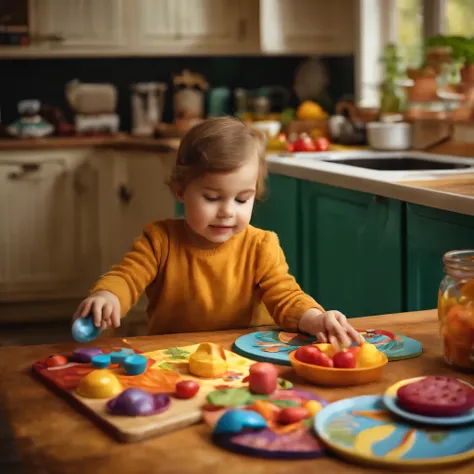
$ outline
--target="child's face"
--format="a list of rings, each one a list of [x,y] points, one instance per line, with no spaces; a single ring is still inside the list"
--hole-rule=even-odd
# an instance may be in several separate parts
[[[201,244],[207,246],[217,246],[226,241],[234,235],[244,230],[249,224],[254,204],[259,167],[259,161],[257,156],[249,159],[239,168],[234,171],[226,173],[207,173],[188,184],[178,198],[184,204],[187,224],[196,235]]]

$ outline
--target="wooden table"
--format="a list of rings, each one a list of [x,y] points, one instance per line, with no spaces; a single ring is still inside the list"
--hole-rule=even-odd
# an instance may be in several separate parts
[[[315,460],[289,461],[266,460],[238,455],[222,450],[210,443],[209,428],[201,424],[137,444],[121,444],[105,433],[86,417],[81,414],[30,375],[30,364],[51,354],[66,352],[76,348],[77,344],[53,345],[10,347],[0,349],[0,402],[12,428],[12,448],[16,449],[25,473],[94,474],[122,472],[151,474],[156,473],[255,473],[322,472],[326,474],[381,472],[378,468],[365,468],[330,457]],[[459,375],[442,362],[436,310],[354,319],[352,324],[360,329],[380,328],[402,333],[423,343],[424,353],[419,358],[389,363],[383,378],[380,382],[364,386],[335,389],[318,388],[304,383],[294,377],[291,368],[282,368],[282,374],[301,388],[316,392],[331,401],[359,395],[381,393],[391,384],[401,379],[428,374]],[[229,350],[234,340],[249,330],[230,331],[129,338],[127,342],[143,351],[208,341],[220,343]],[[448,469],[444,468],[441,472],[474,473],[474,462]],[[0,472],[14,473],[13,463],[3,468],[0,459]],[[5,459],[7,440],[0,438],[0,451]],[[121,339],[104,340],[104,347],[117,345]],[[463,378],[474,384],[474,374],[462,374]]]

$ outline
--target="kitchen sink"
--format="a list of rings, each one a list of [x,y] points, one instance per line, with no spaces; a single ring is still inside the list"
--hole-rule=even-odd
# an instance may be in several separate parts
[[[441,161],[401,156],[397,157],[378,158],[337,158],[324,160],[320,160],[329,163],[342,164],[363,168],[384,171],[406,171],[429,170],[445,170],[466,169],[472,166],[464,163]]]

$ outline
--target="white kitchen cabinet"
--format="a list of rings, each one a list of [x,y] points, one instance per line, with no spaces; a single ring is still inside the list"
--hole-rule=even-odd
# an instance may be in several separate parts
[[[95,160],[100,169],[99,174],[99,201],[101,256],[102,272],[108,271],[113,264],[120,263],[125,253],[130,249],[134,239],[141,233],[145,224],[152,221],[174,217],[175,201],[164,181],[169,172],[174,161],[175,154],[140,151],[121,151],[111,150],[106,152],[101,151],[101,160]]]
[[[125,0],[31,0],[29,4],[32,40],[33,47],[39,47],[58,49],[72,50],[76,49],[81,50],[100,48],[105,51],[109,48],[117,48],[125,46],[127,42],[126,16],[124,12]]]
[[[54,150],[40,152],[3,152],[0,157],[0,263],[0,301],[28,300],[34,298],[44,299],[48,297],[67,298],[79,294],[90,281],[83,267],[85,261],[91,261],[94,255],[97,262],[98,239],[93,240],[93,235],[85,234],[84,223],[91,218],[91,214],[84,211],[83,199],[79,197],[76,172],[80,162],[84,161],[84,151],[67,152]]]
[[[260,45],[262,52],[268,53],[291,54],[323,54],[327,55],[350,54],[355,53],[356,43],[358,8],[358,0],[260,0]]]
[[[254,0],[241,0],[237,2],[233,0],[137,0],[135,4],[133,25],[135,47],[141,51],[154,51],[159,54],[225,53],[226,54],[252,52],[258,51],[258,2]]]

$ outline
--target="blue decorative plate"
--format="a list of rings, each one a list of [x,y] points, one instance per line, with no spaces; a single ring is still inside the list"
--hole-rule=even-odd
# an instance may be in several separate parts
[[[416,377],[418,378],[406,379],[401,381],[393,385],[387,389],[383,397],[383,401],[387,409],[401,417],[419,423],[435,425],[457,425],[461,424],[474,423],[474,409],[463,415],[448,417],[434,417],[415,414],[405,410],[398,405],[398,400],[396,394],[399,388],[407,384],[421,380],[425,377]],[[460,380],[462,383],[467,383],[461,380]]]
[[[239,337],[234,343],[233,348],[235,352],[243,356],[254,360],[290,366],[288,354],[301,346],[307,345],[316,342],[316,338],[297,333],[293,333],[277,330],[256,332]],[[402,335],[383,330],[373,329],[369,330],[359,330],[367,342],[375,345],[379,351],[384,352],[390,361],[412,358],[419,356],[422,352],[422,346],[420,342]]]
[[[315,417],[314,428],[321,439],[332,451],[344,458],[357,462],[370,465],[415,468],[433,466],[445,466],[474,458],[474,426],[438,427],[421,426],[398,418],[385,408],[382,396],[362,396],[338,401],[323,408]]]

